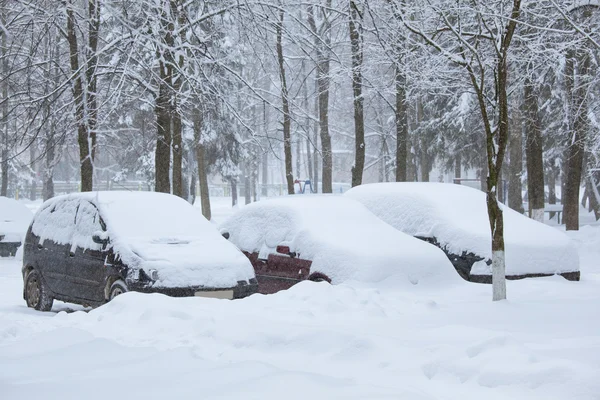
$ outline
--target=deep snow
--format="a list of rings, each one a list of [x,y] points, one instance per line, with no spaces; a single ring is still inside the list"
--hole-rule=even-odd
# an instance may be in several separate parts
[[[427,286],[413,286],[411,290],[389,286],[331,285],[306,281],[286,291],[270,296],[256,295],[233,301],[199,298],[175,299],[160,295],[126,294],[100,308],[85,312],[79,307],[56,302],[52,313],[42,313],[27,309],[21,295],[20,264],[14,259],[0,261],[0,396],[3,400],[36,398],[53,399],[159,398],[204,399],[461,399],[560,399],[599,400],[600,388],[600,226],[584,226],[580,232],[569,232],[580,253],[582,282],[569,282],[559,276],[508,282],[508,301],[491,302],[491,286],[467,283],[429,290]]]

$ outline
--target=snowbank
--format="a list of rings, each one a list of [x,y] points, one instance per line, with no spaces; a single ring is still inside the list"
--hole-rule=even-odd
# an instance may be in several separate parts
[[[0,236],[4,236],[4,238],[0,240],[0,242],[22,242],[31,221],[33,214],[29,209],[17,201],[6,197],[0,196]]]
[[[434,238],[451,253],[459,255],[464,251],[476,254],[487,260],[491,259],[491,238],[485,193],[462,185],[439,183],[378,183],[358,186],[346,192],[344,196],[357,200],[363,204],[376,215],[395,228],[412,236]],[[550,227],[526,217],[501,204],[503,212],[507,275],[540,274],[550,274],[579,271],[579,260],[577,250],[566,235]],[[472,272],[477,275],[491,275],[491,267],[484,262],[479,262],[474,265]]]
[[[99,250],[100,246],[92,241],[92,236],[103,229],[100,219],[104,222],[111,246],[125,264],[135,269],[157,270],[158,280],[154,283],[154,287],[176,287],[198,285],[215,288],[236,286],[239,281],[248,280],[254,277],[252,266],[243,254],[220,235],[213,225],[205,219],[199,211],[181,198],[168,194],[149,192],[126,192],[112,191],[82,193],[60,196],[47,201],[36,214],[31,230],[43,240],[48,239],[60,244],[71,244],[82,248]],[[77,211],[77,221],[73,220]]]
[[[322,272],[332,279],[333,284],[351,280],[375,282],[398,277],[405,282],[438,281],[451,282],[460,280],[453,267],[441,250],[397,231],[378,219],[358,202],[340,196],[324,195],[304,195],[278,198],[247,205],[238,211],[221,225],[221,231],[229,231],[231,241],[244,251],[257,252],[264,258],[273,253],[278,245],[286,245],[302,259],[312,260],[311,272]]]

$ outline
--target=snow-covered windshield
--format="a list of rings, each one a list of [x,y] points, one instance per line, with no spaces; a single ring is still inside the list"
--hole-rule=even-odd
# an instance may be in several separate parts
[[[102,216],[109,227],[109,230],[124,238],[145,238],[161,242],[177,241],[181,239],[209,234],[213,235],[218,234],[213,226],[202,216],[201,212],[179,197],[167,194],[150,192],[100,192],[92,200],[101,211]]]

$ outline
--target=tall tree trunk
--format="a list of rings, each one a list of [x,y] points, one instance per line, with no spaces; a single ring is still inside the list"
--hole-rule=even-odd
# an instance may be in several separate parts
[[[312,183],[313,175],[313,163],[312,159],[311,138],[311,123],[309,113],[309,103],[307,79],[303,84],[303,104],[306,114],[304,123],[306,134],[306,138],[305,145],[306,143],[308,177],[311,181],[311,190],[313,190],[314,181]],[[307,76],[305,67],[305,63],[303,59],[302,64],[302,72],[303,76]]]
[[[166,83],[161,82],[159,86],[159,94],[155,102],[155,111],[157,127],[157,140],[155,154],[155,191],[167,193],[171,193],[170,174],[171,142],[171,117],[169,99],[168,93],[169,89]],[[161,70],[165,69],[161,66]]]
[[[184,57],[183,52],[179,51],[177,57],[171,51],[167,51],[169,58],[173,63],[172,72],[172,81],[173,87],[171,103],[172,135],[172,187],[174,195],[184,198],[183,169],[183,160],[182,121],[181,111],[179,108],[179,97],[183,79],[181,72],[184,67]],[[187,17],[184,13],[184,8],[178,7],[181,1],[175,0],[170,0],[171,18],[178,21],[179,26],[176,34],[174,28],[172,34],[167,34],[165,38],[168,45],[173,49],[175,44],[174,36],[186,36],[185,28],[188,24]]]
[[[407,182],[408,174],[408,106],[406,92],[406,78],[403,69],[403,64],[401,61],[396,64],[395,77],[396,101],[395,117],[396,127],[396,182]]]
[[[351,183],[352,187],[360,185],[362,181],[365,162],[365,154],[366,150],[365,145],[364,116],[364,100],[362,94],[362,73],[363,53],[362,14],[358,9],[355,1],[350,0],[349,6],[350,10],[349,19],[349,27],[352,55],[352,78],[353,98],[355,137],[355,160],[352,169],[352,178]]]
[[[567,173],[563,198],[563,211],[566,230],[579,230],[579,198],[585,149],[584,143],[588,126],[588,105],[586,92],[588,88],[588,77],[591,67],[590,55],[584,50],[575,51],[571,50],[567,56],[566,74],[568,94],[573,121],[571,125],[572,130],[567,151]]]
[[[93,153],[90,147],[94,145],[90,131],[89,131],[91,119],[86,121],[85,108],[88,97],[85,95],[80,68],[79,59],[79,52],[77,36],[75,15],[71,3],[69,3],[67,9],[67,38],[69,46],[70,60],[70,64],[72,76],[72,89],[75,106],[75,119],[77,126],[80,164],[81,186],[81,191],[93,191]]]
[[[513,110],[513,116],[509,144],[509,162],[510,160],[508,176],[508,206],[516,211],[520,213],[524,212],[523,204],[522,189],[523,157],[522,145],[523,137],[521,123],[521,115],[517,110]]]
[[[543,222],[544,216],[544,206],[545,200],[543,158],[543,153],[542,140],[537,101],[538,96],[535,92],[534,85],[529,75],[525,77],[524,90],[524,104],[526,140],[526,154],[527,180],[529,207],[529,216],[533,219],[539,222]]]
[[[314,148],[313,159],[313,170],[312,185],[314,185],[314,192],[317,193],[319,192],[319,148],[318,146],[319,142],[319,138],[320,120],[315,120],[313,128],[313,144]],[[319,99],[318,95],[315,98],[315,102],[314,106],[315,110],[315,115],[319,115]],[[318,84],[316,79],[315,82],[315,87],[318,93]]]
[[[211,217],[211,209],[209,192],[207,167],[205,157],[204,146],[202,143],[202,127],[203,123],[202,118],[202,111],[198,108],[193,108],[193,114],[194,144],[196,153],[197,171],[199,182],[201,207],[203,216],[210,221]]]
[[[289,105],[288,92],[285,71],[285,64],[282,43],[282,37],[284,14],[283,8],[279,16],[279,20],[276,26],[276,37],[277,39],[276,46],[278,61],[281,89],[283,120],[283,139],[285,166],[285,172],[288,194],[294,194],[294,183],[292,166],[291,131],[291,121]]]
[[[309,6],[308,19],[309,24],[313,32],[317,56],[317,80],[318,94],[319,116],[319,128],[321,143],[322,165],[322,193],[332,193],[333,163],[332,147],[328,121],[330,78],[329,74],[330,70],[331,26],[328,14],[331,7],[331,0],[326,0],[324,14],[327,14],[320,31],[317,28],[315,23],[313,6]]]
[[[8,187],[9,164],[8,160],[9,154],[8,150],[9,146],[8,141],[9,134],[8,129],[8,79],[4,78],[8,73],[9,67],[7,52],[8,53],[7,37],[6,32],[2,32],[1,35],[2,39],[0,45],[0,53],[2,60],[1,62],[2,72],[0,81],[2,86],[2,104],[1,108],[2,112],[0,116],[0,168],[1,172],[0,187],[0,196],[7,197]],[[5,8],[3,7],[0,13],[0,25],[6,26]]]

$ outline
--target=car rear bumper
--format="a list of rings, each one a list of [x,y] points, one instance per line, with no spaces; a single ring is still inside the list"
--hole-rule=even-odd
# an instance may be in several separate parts
[[[0,257],[11,257],[16,255],[17,249],[21,246],[21,242],[0,242]]]
[[[174,288],[166,288],[141,285],[137,285],[134,283],[128,283],[129,290],[147,293],[157,293],[164,294],[171,297],[204,297],[227,298],[227,292],[231,290],[233,299],[243,298],[258,292],[258,282],[253,277],[249,282],[243,281],[239,281],[235,287],[231,288],[216,288],[196,287]]]

